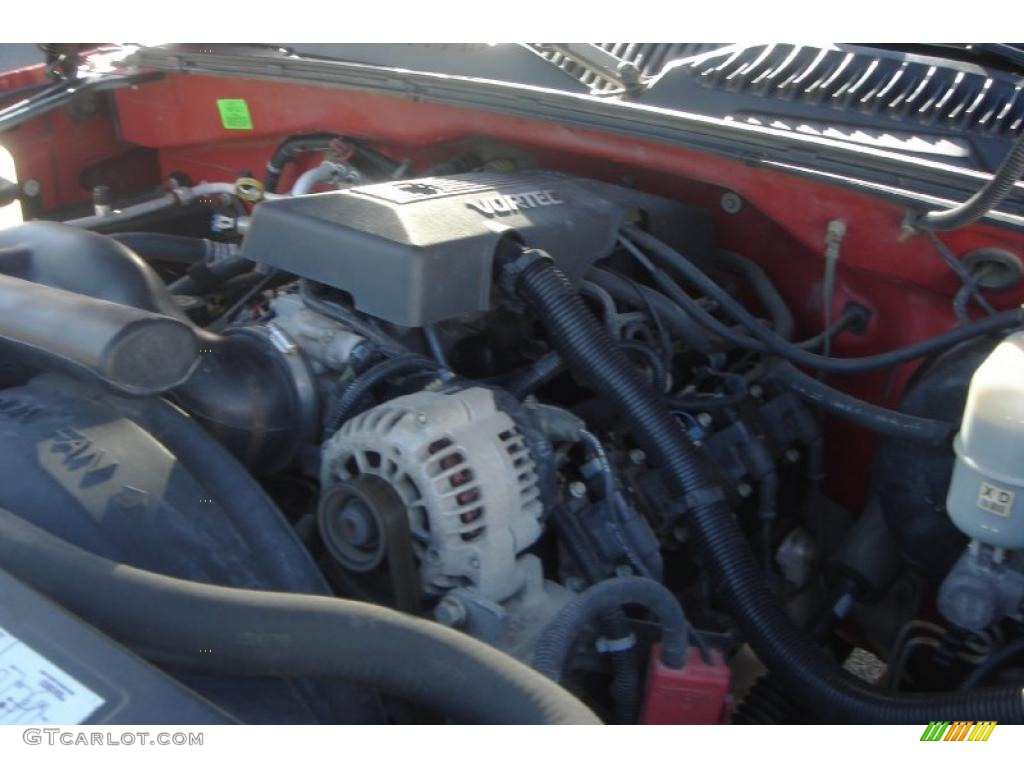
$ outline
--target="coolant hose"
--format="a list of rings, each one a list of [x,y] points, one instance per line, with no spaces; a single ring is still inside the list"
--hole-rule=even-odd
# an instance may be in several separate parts
[[[572,599],[543,631],[538,640],[534,655],[533,667],[542,674],[556,681],[561,679],[570,651],[583,630],[594,621],[626,605],[638,605],[647,609],[658,618],[662,629],[661,661],[668,667],[679,669],[684,664],[689,643],[689,625],[677,600],[668,589],[655,580],[642,577],[618,577],[597,583]]]
[[[182,580],[127,566],[82,550],[42,530],[6,510],[0,509],[0,566],[152,661],[188,668],[203,673],[284,677],[335,678],[374,687],[462,721],[498,724],[600,724],[598,719],[587,707],[562,688],[506,654],[455,630],[383,607],[338,598],[229,588]]]
[[[959,693],[897,693],[878,690],[841,670],[827,654],[792,624],[776,601],[719,486],[704,465],[702,457],[659,396],[638,373],[580,298],[566,276],[541,252],[527,250],[503,259],[502,280],[534,310],[574,376],[615,404],[631,424],[638,444],[661,470],[672,494],[686,504],[688,527],[710,573],[710,580],[723,596],[732,617],[762,662],[826,721],[865,723],[917,723],[938,720],[969,719],[1024,723],[1024,690],[1016,685]]]
[[[942,445],[951,438],[956,428],[950,423],[895,411],[866,402],[831,387],[801,371],[788,362],[776,359],[767,365],[767,378],[778,382],[805,400],[838,417],[881,434],[926,445]]]
[[[1017,138],[1006,157],[992,178],[977,192],[964,202],[946,210],[929,212],[917,218],[912,224],[917,230],[930,231],[952,230],[971,224],[984,216],[1002,202],[1013,190],[1016,183],[1024,172],[1024,132]]]

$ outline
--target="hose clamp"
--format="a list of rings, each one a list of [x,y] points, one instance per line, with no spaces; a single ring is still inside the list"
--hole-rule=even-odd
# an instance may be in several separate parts
[[[554,264],[553,258],[543,250],[532,248],[524,248],[516,257],[507,261],[503,266],[499,275],[499,282],[503,290],[512,296],[516,296],[519,280],[523,273],[536,263],[545,261]]]
[[[595,643],[595,647],[598,653],[604,654],[625,652],[635,647],[637,640],[635,634],[631,633],[627,635],[619,638],[613,638],[599,637]]]

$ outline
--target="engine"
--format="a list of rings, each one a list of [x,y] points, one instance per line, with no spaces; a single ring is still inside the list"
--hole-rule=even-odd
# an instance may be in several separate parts
[[[1014,312],[972,323],[864,371],[927,357],[896,411],[857,399],[814,371],[856,373],[855,362],[829,355],[833,339],[860,334],[872,318],[864,307],[848,302],[819,334],[797,340],[793,314],[773,281],[753,259],[719,248],[708,210],[629,187],[495,160],[462,159],[411,177],[378,153],[333,139],[324,165],[287,195],[247,178],[226,186],[178,184],[169,205],[216,197],[219,207],[198,217],[207,238],[183,235],[180,220],[140,219],[130,206],[63,223],[32,221],[0,230],[0,448],[6,458],[0,470],[0,522],[61,539],[95,556],[194,583],[309,596],[311,616],[297,620],[290,655],[274,649],[284,629],[251,630],[247,676],[217,671],[185,653],[156,654],[164,669],[238,718],[254,722],[416,722],[465,717],[469,700],[444,700],[446,686],[396,676],[436,673],[422,642],[439,654],[464,641],[467,677],[514,658],[532,686],[561,685],[605,721],[659,723],[905,721],[901,691],[932,695],[966,719],[1004,719],[941,687],[942,679],[973,686],[998,674],[1007,691],[1023,681],[1021,669],[989,662],[1019,642],[1024,606],[1024,553],[1021,413],[1024,349]],[[881,444],[863,508],[850,509],[829,496],[825,461],[835,420],[869,430]],[[309,660],[343,653],[379,654],[341,685]],[[118,639],[119,619],[82,600],[75,609]],[[309,645],[345,610],[366,610],[322,646]],[[3,545],[3,567],[33,560],[15,545]],[[847,698],[882,676],[891,694]],[[483,675],[451,684],[460,692],[486,688]]]

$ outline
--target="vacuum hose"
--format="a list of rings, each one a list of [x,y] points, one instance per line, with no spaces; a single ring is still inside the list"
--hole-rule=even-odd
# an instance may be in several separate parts
[[[510,288],[540,317],[550,338],[576,378],[613,402],[632,425],[637,442],[660,468],[672,493],[686,504],[689,530],[735,622],[763,663],[826,721],[863,723],[908,723],[963,719],[1024,723],[1024,691],[1017,685],[958,693],[903,694],[879,691],[841,670],[823,650],[792,624],[775,599],[720,488],[712,478],[699,453],[657,393],[641,377],[580,298],[567,278],[542,251],[514,249],[513,254],[501,254],[502,283]]]
[[[461,721],[500,724],[600,724],[598,719],[588,708],[556,684],[507,655],[457,631],[383,607],[338,598],[226,588],[172,578],[120,564],[82,550],[34,526],[10,512],[0,509],[0,566],[156,663],[177,665],[201,672],[241,675],[338,678],[370,686],[430,708]]]

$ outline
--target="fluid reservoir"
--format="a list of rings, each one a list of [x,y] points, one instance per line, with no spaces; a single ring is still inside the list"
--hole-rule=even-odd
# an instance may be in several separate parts
[[[6,205],[0,204],[0,229],[18,225],[24,220],[20,201],[16,200]],[[0,179],[17,184],[17,180],[14,157],[0,144]]]
[[[971,381],[960,431],[954,441],[956,460],[947,498],[947,510],[954,524],[969,537],[998,548],[1024,549],[1024,331],[1008,336],[978,368]]]

